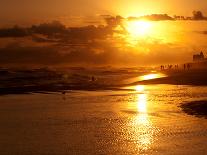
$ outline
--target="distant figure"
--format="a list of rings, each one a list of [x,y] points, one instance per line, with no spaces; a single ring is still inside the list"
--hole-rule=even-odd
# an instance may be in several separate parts
[[[66,91],[62,91],[63,97],[63,98],[61,99],[66,100],[66,96],[64,95],[66,95]]]
[[[190,64],[187,64],[187,69],[190,70]]]
[[[168,69],[170,69],[171,70],[173,66],[172,65],[168,65]]]
[[[186,70],[186,64],[184,64],[184,70]]]
[[[175,69],[179,69],[178,65],[175,65]]]
[[[62,94],[65,95],[66,93],[66,91],[62,91]]]
[[[96,79],[93,75],[91,78],[92,83],[93,82],[97,80]]]

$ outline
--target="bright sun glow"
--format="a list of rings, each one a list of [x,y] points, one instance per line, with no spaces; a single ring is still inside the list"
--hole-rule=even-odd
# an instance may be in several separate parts
[[[175,24],[177,25],[173,27],[171,22],[167,21],[163,22],[159,22],[144,20],[135,20],[122,22],[125,29],[128,33],[127,35],[124,35],[124,37],[129,45],[133,47],[136,47],[145,52],[148,52],[150,48],[148,47],[144,47],[143,45],[138,47],[136,46],[144,41],[144,43],[153,43],[154,41],[158,41],[163,43],[167,43],[183,41],[183,38],[178,36],[175,32],[182,31],[184,30],[179,27],[182,27],[178,24]]]
[[[148,35],[150,33],[152,25],[149,21],[129,21],[128,23],[127,21],[126,28],[127,30],[131,36],[136,37],[144,37]]]
[[[147,95],[145,94],[139,94],[138,97],[138,103],[137,107],[138,105],[137,109],[138,107],[138,112],[143,113],[147,113]]]
[[[135,87],[135,90],[139,92],[144,91],[145,87],[143,85],[139,85]]]
[[[142,77],[144,79],[142,80],[147,80],[154,79],[158,78],[158,74],[148,74],[150,75],[146,75]]]
[[[141,80],[148,80],[155,79],[159,78],[166,77],[166,75],[157,73],[153,74],[151,74],[145,75],[140,77]]]

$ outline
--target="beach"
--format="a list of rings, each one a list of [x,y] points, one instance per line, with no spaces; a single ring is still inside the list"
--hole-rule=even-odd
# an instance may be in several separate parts
[[[0,0],[0,93],[0,155],[207,155],[207,17],[207,0],[167,0],[149,0],[145,1],[137,0],[53,0]]]
[[[124,87],[111,87],[99,89],[81,90],[70,90],[50,91],[18,93],[5,94],[0,96],[0,135],[1,139],[0,144],[0,154],[8,155],[12,154],[31,155],[50,155],[83,154],[207,154],[206,144],[207,134],[207,121],[205,117],[187,113],[182,107],[182,105],[195,101],[207,100],[207,86],[176,85],[168,84],[126,85],[127,78],[122,81]],[[129,80],[133,82],[134,76],[127,75]],[[146,77],[151,77],[156,73],[151,73]]]

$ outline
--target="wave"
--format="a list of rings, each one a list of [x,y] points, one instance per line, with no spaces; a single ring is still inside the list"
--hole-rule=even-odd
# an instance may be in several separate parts
[[[0,94],[19,93],[24,93],[42,91],[52,91],[75,90],[99,90],[118,89],[122,86],[128,84],[133,81],[127,79],[133,79],[140,76],[150,72],[145,69],[141,68],[100,68],[95,68],[89,69],[78,67],[70,67],[72,68],[56,69],[43,68],[35,69],[10,69],[4,68],[0,69]]]

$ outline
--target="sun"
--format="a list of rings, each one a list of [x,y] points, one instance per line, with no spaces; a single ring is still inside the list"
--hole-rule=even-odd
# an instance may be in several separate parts
[[[149,35],[152,27],[152,23],[151,25],[150,21],[142,21],[138,20],[136,21],[128,21],[126,24],[126,29],[131,36],[134,37],[145,37]]]

